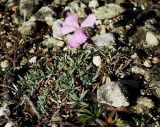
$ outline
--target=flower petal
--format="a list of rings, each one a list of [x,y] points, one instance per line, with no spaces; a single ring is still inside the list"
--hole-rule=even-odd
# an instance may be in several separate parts
[[[76,28],[71,26],[64,26],[60,28],[60,32],[62,36],[69,33],[76,31]]]
[[[85,43],[88,38],[90,38],[81,30],[76,31],[73,35],[73,36],[70,42],[71,43],[69,43],[72,48],[78,48],[81,44]]]
[[[88,27],[92,27],[96,21],[96,18],[94,14],[90,14],[81,24],[81,28]]]
[[[67,18],[66,16],[65,22],[61,25],[66,26],[67,26],[79,28],[78,20],[78,16],[75,14],[70,13],[68,16]]]

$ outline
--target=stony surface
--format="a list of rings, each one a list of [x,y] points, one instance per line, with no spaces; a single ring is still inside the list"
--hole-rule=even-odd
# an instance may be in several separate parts
[[[110,126],[125,127],[130,127],[134,126],[139,127],[159,127],[160,123],[159,109],[160,93],[159,77],[160,71],[159,67],[160,61],[160,48],[159,44],[160,38],[160,25],[159,21],[160,17],[160,3],[156,0],[77,0],[0,0],[0,105],[0,126],[31,126],[35,127],[62,126],[85,127],[83,126],[104,127]],[[95,14],[97,18],[95,24],[91,27],[82,29],[89,37],[86,42],[76,49],[69,46],[69,42],[73,36],[73,32],[64,36],[60,36],[60,27],[70,12],[78,15],[79,24],[90,14]],[[81,39],[80,36],[76,36],[76,39]]]

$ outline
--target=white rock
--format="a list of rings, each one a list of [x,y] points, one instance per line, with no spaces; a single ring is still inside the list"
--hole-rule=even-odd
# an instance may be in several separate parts
[[[135,59],[139,57],[138,56],[137,53],[133,53],[135,54],[131,55],[131,58]]]
[[[95,66],[99,67],[101,65],[102,61],[100,57],[101,56],[94,56],[92,61]]]
[[[34,53],[35,51],[35,49],[33,48],[29,50],[29,53]]]
[[[148,45],[149,46],[157,46],[159,43],[157,38],[152,32],[148,31],[146,34],[146,42]]]
[[[28,22],[24,22],[20,28],[19,26],[19,31],[20,31],[22,35],[31,35],[35,32],[36,28],[36,23],[33,21],[26,21]]]
[[[92,39],[96,45],[101,47],[102,46],[108,46],[106,47],[111,46],[115,44],[115,36],[111,33],[106,33],[101,35],[97,35],[93,37],[92,38]]]
[[[97,18],[97,19],[101,19],[101,20],[105,19],[109,19],[114,17],[122,13],[123,11],[124,13],[124,9],[120,6],[119,5],[110,3],[111,4],[106,4],[106,6],[104,6],[100,7],[95,10],[94,11]]]
[[[52,33],[54,38],[61,40],[63,40],[60,32],[61,24],[64,22],[61,20],[56,20],[53,24],[52,29],[53,33]]]
[[[34,64],[35,62],[36,64],[37,58],[35,55],[34,57],[32,57],[29,61],[29,62]]]
[[[7,104],[3,104],[2,108],[1,106],[0,109],[0,116],[1,116],[5,115],[8,111],[7,106]]]
[[[82,2],[75,1],[71,2],[68,6],[67,5],[64,9],[66,12],[67,10],[71,12],[71,13],[75,13],[79,16],[77,17],[86,17],[85,9],[87,6]]]
[[[55,46],[62,47],[63,47],[65,43],[63,43],[65,42],[52,37],[50,37],[48,38],[41,43],[49,48],[51,48]]]
[[[94,24],[98,25],[102,25],[102,20],[96,20],[96,23]]]
[[[100,30],[100,34],[102,35],[106,33],[106,25],[100,25],[101,29]]]
[[[87,6],[82,2],[80,2],[74,1],[70,3],[71,8],[74,8],[72,9],[77,10],[79,8],[86,8]]]
[[[50,26],[52,26],[55,20],[51,15],[47,16],[45,18],[46,23]]]
[[[139,105],[143,105],[149,108],[153,108],[154,106],[154,104],[152,100],[146,97],[140,97],[142,98],[138,98],[137,102]]]
[[[3,60],[5,61],[1,61],[0,65],[2,69],[4,69],[8,67],[9,65],[9,64],[8,60]]]
[[[155,64],[160,63],[160,58],[156,57],[155,56],[152,60],[153,63]]]
[[[82,17],[82,18],[86,17],[85,9],[84,8],[80,8],[78,9],[77,9],[76,13],[78,17]]]
[[[12,43],[8,42],[6,42],[6,46],[7,48],[11,48],[12,47]]]
[[[72,34],[66,34],[68,35],[64,36],[64,41],[68,43],[70,42],[72,38]]]
[[[144,66],[147,67],[151,67],[151,61],[147,60],[146,59],[143,63]]]
[[[33,15],[30,19],[30,21],[33,21],[34,18],[34,22],[36,19],[36,21],[40,21],[48,23],[47,24],[52,26],[55,20],[55,18],[53,18],[57,15],[56,14],[51,8],[47,6],[43,6],[43,7],[39,9],[37,13]]]
[[[95,9],[97,7],[99,7],[99,4],[97,0],[93,0],[89,2],[89,6],[90,8],[94,8]]]
[[[58,44],[57,42],[56,46],[61,47],[63,47],[65,43],[63,42],[65,41],[58,41]]]
[[[118,82],[109,82],[111,83],[107,83],[101,86],[97,91],[97,99],[99,103],[106,104],[116,107],[127,106],[129,106],[129,103],[127,97],[125,95],[124,91],[126,91],[123,85]]]

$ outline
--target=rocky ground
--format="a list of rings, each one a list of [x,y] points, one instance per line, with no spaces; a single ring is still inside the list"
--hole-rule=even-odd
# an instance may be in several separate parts
[[[0,126],[9,127],[79,127],[83,126],[108,127],[160,127],[160,121],[160,59],[160,0],[64,0],[1,0],[0,3]],[[73,33],[63,36],[60,35],[60,28],[68,13],[75,13],[79,18],[83,20],[90,14],[95,14],[96,18],[96,22],[92,28],[83,29],[90,37],[86,43],[77,48],[71,48],[68,43]]]

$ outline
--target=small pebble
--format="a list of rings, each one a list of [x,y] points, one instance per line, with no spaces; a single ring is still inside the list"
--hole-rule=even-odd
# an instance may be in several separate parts
[[[154,106],[154,102],[150,99],[146,97],[141,97],[137,99],[137,106],[136,104],[135,109],[138,113],[147,114],[148,114],[149,110],[153,108]]]
[[[158,46],[159,43],[157,38],[152,32],[148,31],[146,35],[146,43],[149,44],[147,45],[151,47],[154,46]]]
[[[29,49],[29,53],[34,53],[35,51],[35,49],[33,47],[30,51]]]
[[[0,65],[2,69],[4,69],[8,67],[9,65],[9,64],[8,60],[3,60],[5,61],[1,61]]]
[[[24,65],[27,64],[28,61],[26,57],[23,57],[20,63],[20,65]]]
[[[151,68],[151,62],[149,60],[145,60],[143,63],[144,66],[149,68],[150,66]]]
[[[153,63],[155,64],[160,63],[160,59],[158,57],[154,57],[152,60]]]
[[[12,43],[8,42],[7,41],[6,46],[7,48],[11,48],[12,47]]]
[[[36,64],[37,58],[35,55],[34,57],[32,57],[29,61],[29,62],[34,64],[35,62]]]
[[[100,66],[102,62],[101,58],[99,57],[101,56],[94,56],[93,59],[93,64],[98,67],[100,67]]]

